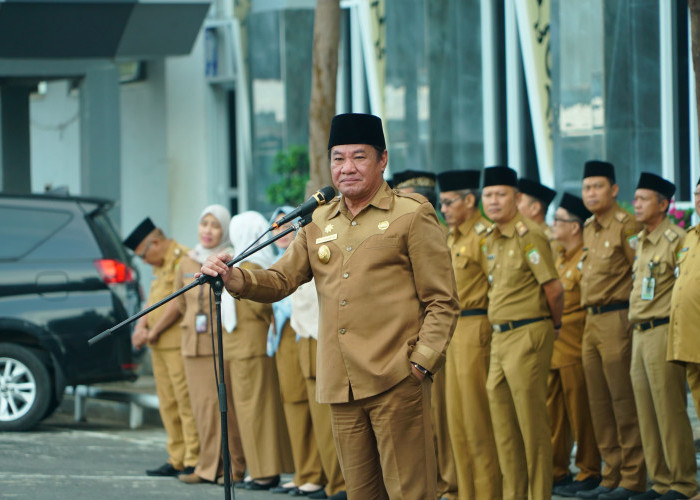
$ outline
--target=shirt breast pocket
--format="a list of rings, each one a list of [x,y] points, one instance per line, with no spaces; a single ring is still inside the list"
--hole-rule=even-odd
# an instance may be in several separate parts
[[[396,236],[373,236],[368,239],[365,244],[365,248],[370,249],[395,248],[397,248],[400,246],[399,242],[399,238]]]

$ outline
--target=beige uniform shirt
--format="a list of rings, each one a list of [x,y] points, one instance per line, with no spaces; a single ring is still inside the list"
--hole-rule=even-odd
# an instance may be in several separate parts
[[[320,309],[318,351],[317,398],[320,403],[341,403],[350,401],[350,389],[355,399],[366,398],[388,390],[410,374],[410,360],[435,373],[444,363],[446,349],[455,326],[459,307],[448,247],[432,206],[423,196],[392,191],[385,182],[367,206],[354,218],[340,197],[317,209],[310,224],[302,229],[282,257],[267,271],[243,272],[245,284],[242,296],[262,301],[275,301],[291,293],[301,284],[315,277]]]
[[[501,229],[494,225],[484,244],[483,250],[486,257],[486,267],[490,281],[488,315],[491,325],[501,324],[506,322],[552,316],[541,285],[558,278],[548,239],[538,224],[518,214]]]
[[[667,359],[696,363],[700,363],[700,336],[699,332],[700,324],[700,225],[689,229],[677,258],[678,275],[672,291],[671,303],[670,324],[668,343]]]
[[[583,244],[568,252],[561,248],[556,261],[556,265],[564,293],[564,301],[562,321],[562,326],[559,336],[555,338],[551,364],[551,369],[557,369],[574,364],[581,363],[582,355],[582,337],[585,324],[585,312],[580,303],[580,287],[581,273],[578,268],[583,252]]]
[[[666,218],[649,234],[646,228],[640,232],[633,269],[633,286],[630,300],[629,319],[631,323],[636,323],[668,317],[670,313],[671,297],[673,287],[675,280],[675,271],[678,252],[681,250],[685,232]],[[647,287],[646,293],[642,294],[645,283]],[[649,287],[651,277],[653,281],[653,287]]]
[[[214,295],[210,291],[210,284],[205,284],[196,287],[177,297],[179,308],[183,316],[180,322],[180,326],[182,330],[181,349],[183,356],[189,357],[212,355],[211,324],[209,320],[210,312],[210,295],[212,304],[211,311],[215,315]],[[199,272],[202,264],[186,255],[182,260],[176,275],[174,286],[176,290],[192,282],[195,274]],[[195,319],[198,314],[204,314],[207,318],[205,333],[196,333]],[[214,334],[217,334],[217,324],[215,320],[214,324]]]
[[[480,309],[487,310],[488,304],[487,292],[489,287],[488,280],[483,268],[484,256],[480,246],[490,224],[478,212],[452,231],[448,237],[448,245],[451,250],[452,260],[461,310]]]
[[[153,267],[153,281],[151,285],[147,302],[147,306],[150,306],[161,300],[175,291],[174,284],[179,265],[183,257],[187,255],[188,249],[171,239],[162,265]],[[161,333],[156,342],[148,347],[152,349],[163,349],[180,348],[181,344],[181,328],[179,322],[175,321],[168,329]],[[147,314],[147,324],[150,329],[162,315],[165,310],[165,305]]]
[[[635,250],[641,225],[636,222],[632,216],[615,203],[611,209],[601,217],[592,216],[585,223],[583,234],[584,250],[582,268],[581,293],[581,302],[583,306],[599,306],[628,301],[632,285],[631,268],[634,260]]]

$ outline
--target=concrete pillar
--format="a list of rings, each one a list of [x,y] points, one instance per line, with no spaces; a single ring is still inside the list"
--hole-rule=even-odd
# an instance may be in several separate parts
[[[9,193],[27,193],[31,192],[30,173],[30,139],[29,116],[29,100],[30,88],[26,86],[6,86],[0,88],[0,190]]]

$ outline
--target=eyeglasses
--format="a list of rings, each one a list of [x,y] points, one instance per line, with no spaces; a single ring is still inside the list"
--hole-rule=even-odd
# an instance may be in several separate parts
[[[555,223],[567,222],[570,223],[577,223],[580,222],[575,219],[568,219],[557,217],[555,217],[554,220]]]
[[[154,241],[155,240],[150,240],[146,245],[144,249],[141,253],[136,253],[135,255],[140,258],[140,259],[145,260],[145,257],[152,244]]]
[[[458,201],[463,199],[463,197],[462,196],[458,196],[451,199],[448,199],[440,200],[440,204],[445,207],[449,207],[454,203]]]

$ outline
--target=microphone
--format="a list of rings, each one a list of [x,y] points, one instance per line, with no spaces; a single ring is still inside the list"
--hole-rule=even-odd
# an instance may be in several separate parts
[[[277,229],[281,226],[293,220],[298,217],[303,217],[313,212],[318,206],[326,204],[329,201],[335,196],[335,189],[331,186],[326,186],[315,193],[306,201],[291,212],[275,222],[270,227],[270,229]]]

